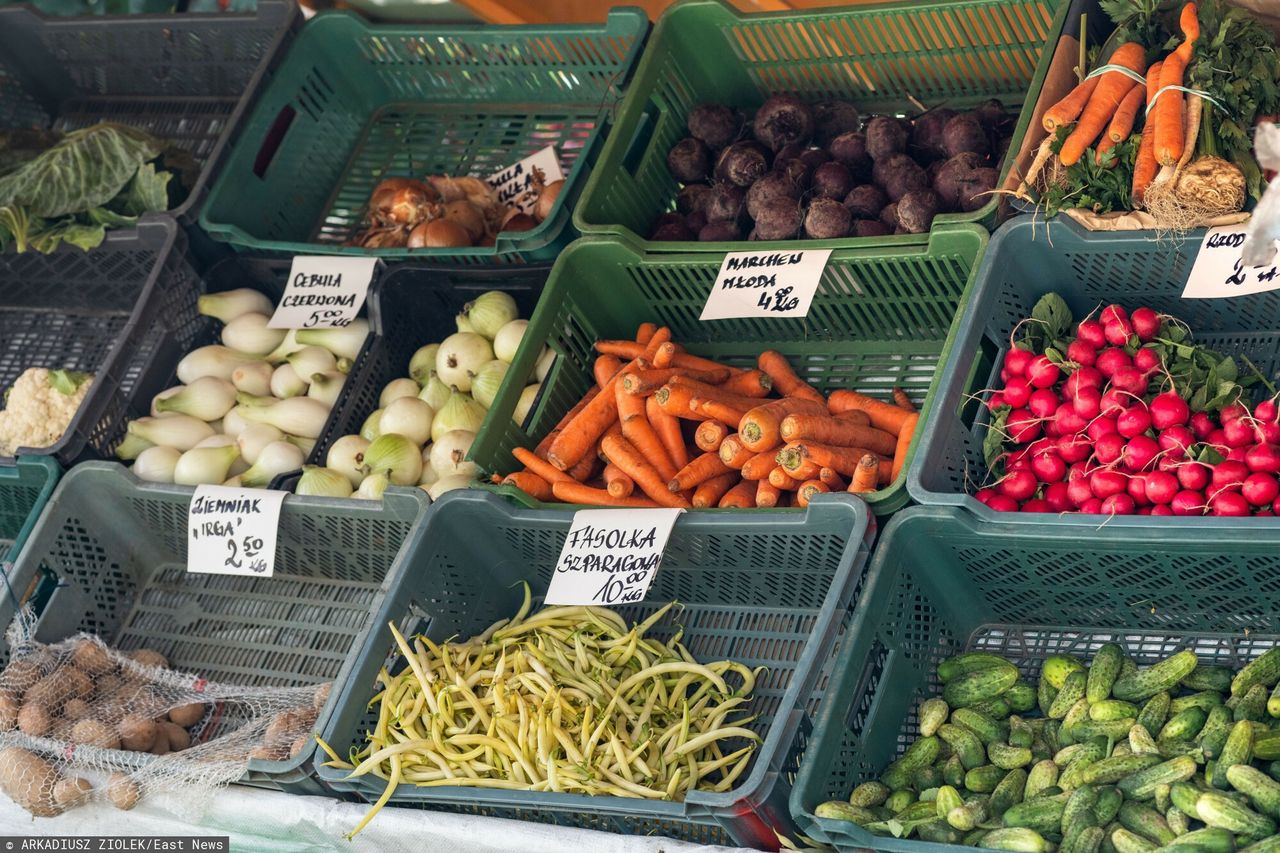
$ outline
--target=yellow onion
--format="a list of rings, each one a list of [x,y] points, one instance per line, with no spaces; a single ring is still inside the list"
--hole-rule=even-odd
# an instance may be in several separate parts
[[[444,406],[436,413],[431,430],[431,441],[438,441],[445,433],[457,430],[464,430],[472,432],[478,432],[486,414],[486,409],[468,394],[454,388]]]
[[[504,360],[495,359],[482,366],[473,379],[472,383],[471,394],[474,399],[487,409],[492,407],[494,401],[509,368],[509,364]]]
[[[421,473],[422,459],[419,447],[406,437],[395,433],[384,433],[370,443],[364,454],[363,470],[367,473],[386,473],[391,483],[395,485],[416,485]]]
[[[418,348],[410,359],[408,370],[409,374],[420,386],[424,386],[434,371],[439,346],[437,342]]]
[[[303,467],[303,472],[295,489],[296,495],[341,498],[350,497],[353,490],[351,484],[345,475],[325,467],[307,465]]]
[[[518,317],[518,311],[515,301],[508,293],[501,291],[488,291],[465,305],[463,311],[472,329],[478,334],[492,341],[502,327]]]

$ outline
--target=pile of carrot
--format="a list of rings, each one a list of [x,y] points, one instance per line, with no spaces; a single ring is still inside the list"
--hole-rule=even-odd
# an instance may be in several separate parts
[[[844,388],[825,397],[796,374],[784,356],[774,351],[761,352],[755,369],[733,368],[689,353],[674,341],[668,328],[642,323],[634,340],[602,340],[595,343],[594,385],[534,450],[519,448],[513,453],[524,468],[500,479],[539,500],[614,507],[732,508],[806,506],[813,495],[839,490],[867,494],[894,481],[903,465],[919,416],[905,392],[894,388],[895,403],[887,403]]]
[[[1059,159],[1065,167],[1077,163],[1089,147],[1094,145],[1098,157],[1127,139],[1134,130],[1140,111],[1146,116],[1133,176],[1132,193],[1134,204],[1140,204],[1159,167],[1176,167],[1193,141],[1198,114],[1189,114],[1184,93],[1174,87],[1184,85],[1184,76],[1200,32],[1197,5],[1189,1],[1181,10],[1179,21],[1183,39],[1174,50],[1148,68],[1146,47],[1136,42],[1127,42],[1116,48],[1107,63],[1128,69],[1136,75],[1146,75],[1142,83],[1120,71],[1110,70],[1099,76],[1087,78],[1043,115],[1043,125],[1052,135],[1060,127],[1075,124],[1059,151]],[[1157,106],[1147,111],[1158,93]]]

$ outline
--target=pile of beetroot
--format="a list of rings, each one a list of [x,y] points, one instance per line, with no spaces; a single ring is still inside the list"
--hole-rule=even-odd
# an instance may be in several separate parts
[[[1185,325],[1146,306],[1129,311],[1114,304],[1074,325],[1065,301],[1051,293],[1038,303],[1031,318],[1014,331],[1024,335],[1007,353],[1000,375],[1003,386],[990,395],[991,424],[983,447],[993,480],[975,496],[995,511],[1070,512],[1111,515],[1264,516],[1280,515],[1280,437],[1275,390],[1244,356],[1245,372],[1234,360],[1194,344]],[[1248,386],[1264,383],[1273,395],[1250,407]]]

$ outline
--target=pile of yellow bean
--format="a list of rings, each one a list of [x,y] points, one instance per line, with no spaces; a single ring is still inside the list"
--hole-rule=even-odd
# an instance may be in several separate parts
[[[692,789],[727,792],[745,770],[761,738],[747,727],[756,717],[744,715],[758,673],[735,661],[699,664],[681,643],[681,631],[665,643],[644,635],[674,605],[668,604],[632,629],[612,610],[581,606],[548,606],[529,616],[531,600],[526,586],[524,603],[514,618],[501,621],[469,641],[436,643],[418,634],[409,644],[392,624],[391,631],[407,664],[398,675],[379,672],[378,721],[365,746],[345,762],[325,743],[320,743],[332,760],[325,765],[351,769],[349,779],[371,774],[389,781],[381,798],[352,834],[358,833],[390,798],[397,785],[462,786],[680,800]]]

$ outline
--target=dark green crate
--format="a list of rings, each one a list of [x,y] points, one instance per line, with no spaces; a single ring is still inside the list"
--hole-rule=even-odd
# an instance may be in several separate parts
[[[671,327],[673,339],[695,353],[739,366],[754,365],[759,352],[772,347],[787,357],[798,374],[823,392],[848,387],[890,401],[893,386],[904,387],[922,412],[921,423],[928,419],[938,367],[949,348],[949,335],[988,237],[977,225],[957,225],[938,229],[921,247],[840,249],[831,255],[807,318],[734,319],[703,322],[698,319],[722,259],[708,254],[646,254],[624,242],[608,238],[582,238],[564,251],[554,269],[490,415],[472,447],[472,457],[486,473],[507,473],[520,467],[511,455],[512,448],[534,446],[593,385],[594,342],[599,339],[633,338],[638,324],[648,320]],[[550,346],[558,355],[526,429],[515,424],[510,416],[544,346]],[[866,497],[877,515],[892,512],[908,502],[902,475],[893,484]]]
[[[699,102],[717,102],[753,110],[771,93],[792,92],[809,99],[847,98],[865,114],[919,112],[914,102],[964,109],[994,97],[1020,113],[1009,151],[1018,152],[1053,52],[1061,32],[1069,4],[1064,0],[938,0],[746,15],[717,0],[684,0],[669,7],[656,26],[609,139],[573,218],[582,234],[612,233],[643,241],[659,213],[672,209],[680,185],[670,176],[665,159],[670,148],[687,133],[687,113]],[[766,249],[793,243],[776,241],[746,243],[644,242],[646,250],[679,252]],[[804,242],[814,248],[848,245],[918,246],[927,245],[927,235]],[[961,222],[994,223],[998,205],[995,197],[977,212],[939,215],[934,227]],[[1013,161],[1008,156],[1001,168],[1000,187]]]
[[[867,848],[898,853],[944,853],[948,846],[872,835],[852,823],[814,818],[813,809],[824,800],[846,799],[856,784],[877,776],[918,734],[916,711],[920,701],[941,692],[935,671],[938,661],[961,651],[979,649],[1007,656],[1032,678],[1046,655],[1064,652],[1090,658],[1104,642],[1118,642],[1143,666],[1184,648],[1192,648],[1203,662],[1238,666],[1280,643],[1280,528],[1248,524],[1248,519],[1227,519],[1233,526],[1213,535],[1151,523],[1122,527],[1079,516],[1062,525],[1028,525],[1009,520],[983,520],[957,507],[912,507],[893,518],[878,543],[837,672],[828,688],[792,792],[791,811],[805,833],[845,851]]]
[[[483,263],[551,260],[572,237],[571,214],[593,156],[598,153],[608,115],[620,93],[648,29],[647,17],[638,8],[613,8],[604,24],[530,27],[373,25],[348,12],[323,13],[308,24],[272,77],[201,214],[201,226],[214,238],[237,247],[286,253],[376,255],[434,262]],[[556,144],[567,183],[549,217],[534,230],[502,234],[495,246],[458,249],[365,249],[345,245],[361,228],[370,192],[383,177],[405,175],[487,176],[549,145]]]

